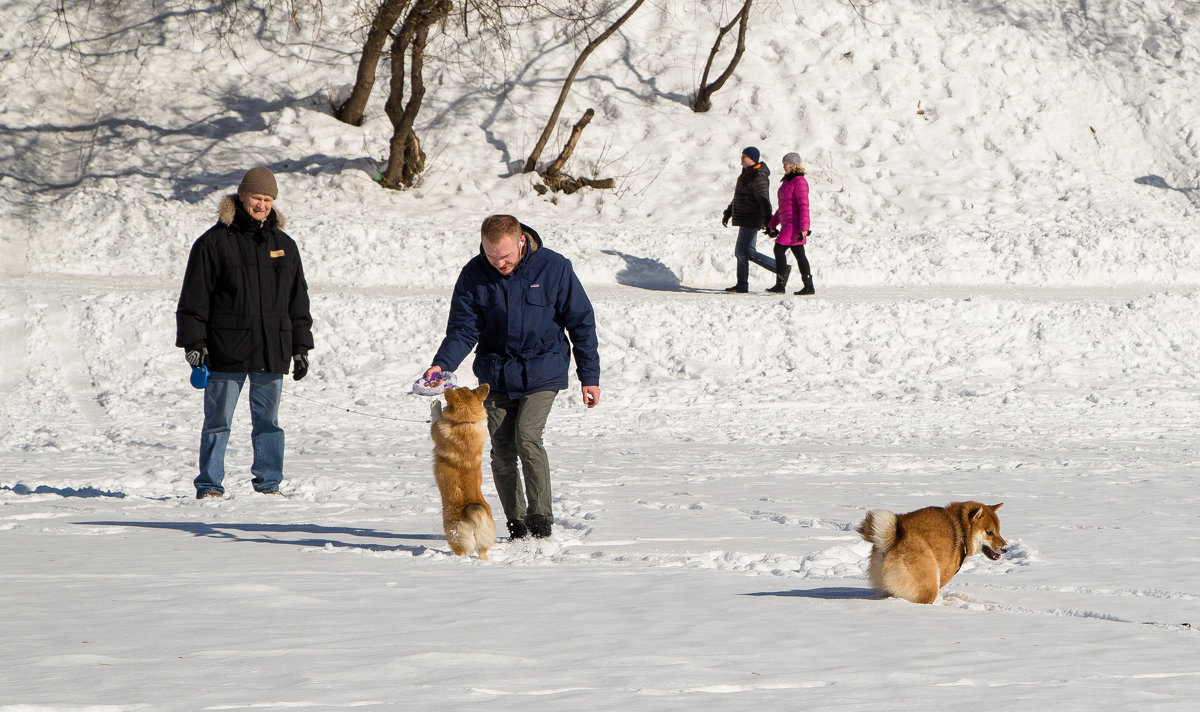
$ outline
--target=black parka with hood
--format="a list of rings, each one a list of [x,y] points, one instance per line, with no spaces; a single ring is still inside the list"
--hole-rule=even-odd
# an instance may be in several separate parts
[[[744,167],[737,180],[732,201],[726,209],[724,215],[726,219],[731,218],[733,225],[756,228],[765,227],[773,215],[770,198],[769,169],[764,163],[759,162],[747,167]]]
[[[186,348],[202,342],[208,349],[210,370],[217,372],[250,372],[287,373],[292,356],[313,348],[308,292],[300,256],[295,241],[283,231],[285,220],[275,209],[261,222],[248,215],[235,194],[221,199],[218,222],[195,241],[191,250],[176,313],[177,325],[176,346]]]

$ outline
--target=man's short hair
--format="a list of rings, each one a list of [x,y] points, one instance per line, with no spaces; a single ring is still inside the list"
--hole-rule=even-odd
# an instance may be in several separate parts
[[[481,235],[483,240],[489,244],[494,245],[509,237],[520,238],[521,230],[519,221],[512,215],[497,214],[486,217],[481,226]]]

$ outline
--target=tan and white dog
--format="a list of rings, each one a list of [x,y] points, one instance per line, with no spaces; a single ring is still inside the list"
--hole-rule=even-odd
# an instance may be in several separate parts
[[[482,493],[482,454],[488,435],[486,411],[483,404],[490,388],[486,383],[475,389],[454,388],[445,392],[446,406],[443,411],[440,401],[435,400],[431,407],[431,435],[434,445],[434,474],[441,495],[445,536],[451,549],[456,555],[465,556],[474,553],[486,561],[488,549],[495,544],[495,525],[491,509]]]
[[[898,515],[886,510],[871,510],[857,530],[864,539],[873,545],[867,573],[872,585],[881,594],[927,604],[935,601],[939,591],[958,571],[966,559],[981,552],[991,560],[999,560],[1006,550],[1007,543],[1000,535],[1000,525],[996,512],[1003,504],[987,505],[973,501],[951,503],[945,507],[929,507]]]

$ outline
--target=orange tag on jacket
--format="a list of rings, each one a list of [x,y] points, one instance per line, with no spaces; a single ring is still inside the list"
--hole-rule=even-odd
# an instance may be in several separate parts
[[[284,256],[284,250],[274,250],[269,253],[271,258],[276,258]]]

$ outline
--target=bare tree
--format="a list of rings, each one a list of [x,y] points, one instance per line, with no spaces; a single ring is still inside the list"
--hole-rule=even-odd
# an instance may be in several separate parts
[[[575,77],[590,54],[619,28],[643,4],[645,0],[635,0],[631,7],[608,28],[589,43],[580,54],[565,80],[556,104],[538,141],[526,162],[524,168],[524,172],[532,172],[536,170],[536,165],[556,125]]]
[[[703,113],[711,109],[711,96],[720,89],[732,75],[744,52],[749,15],[753,0],[745,0],[740,11],[725,26],[721,27],[710,51],[692,106],[695,113]],[[731,31],[736,23],[738,30],[737,43],[732,57],[728,65],[722,73],[710,84],[708,79],[714,61],[725,35]]]
[[[536,185],[535,189],[539,194],[544,193],[547,189],[568,194],[575,192],[584,187],[589,187],[599,189],[611,189],[615,187],[615,179],[611,178],[601,179],[592,179],[584,177],[573,177],[562,173],[561,169],[573,153],[583,130],[595,115],[594,109],[589,108],[574,126],[568,140],[559,155],[541,175],[545,185]]]
[[[363,52],[358,65],[356,80],[350,95],[336,110],[335,117],[348,124],[361,125],[369,97],[375,82],[377,68],[383,56],[385,46],[400,16],[411,0],[382,0],[372,20],[363,48]]]
[[[424,168],[425,157],[413,127],[425,93],[423,78],[424,58],[430,27],[445,18],[453,8],[451,0],[417,0],[410,10],[392,45],[391,52],[391,79],[389,96],[385,105],[385,111],[393,126],[389,158],[380,183],[386,188],[397,189],[411,186],[416,177]],[[406,52],[411,54],[409,98],[404,100],[405,65],[404,60]]]

